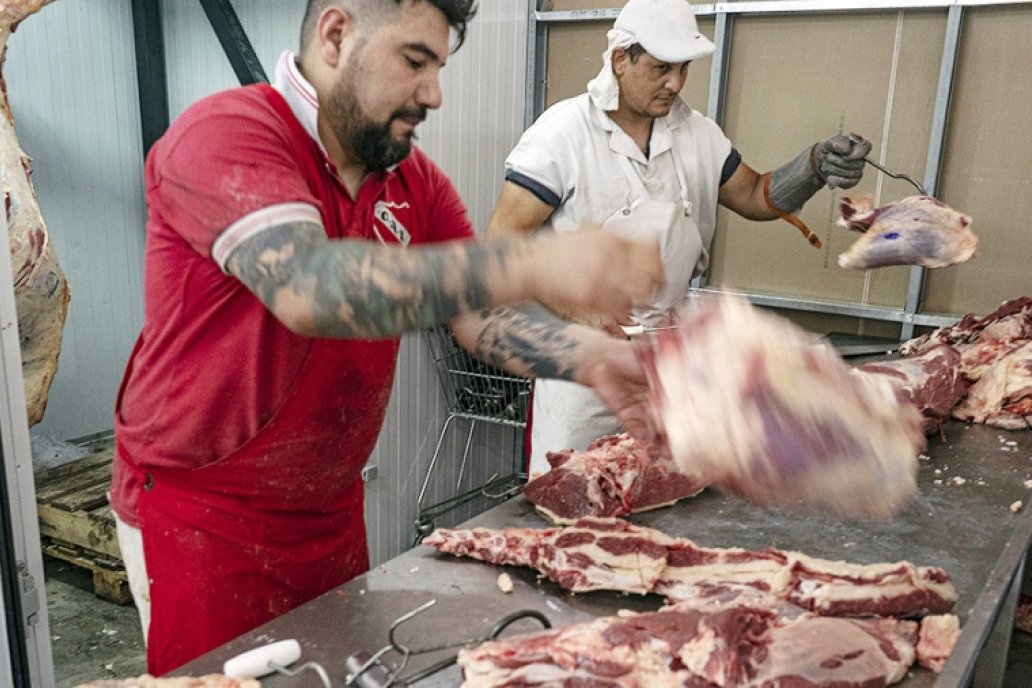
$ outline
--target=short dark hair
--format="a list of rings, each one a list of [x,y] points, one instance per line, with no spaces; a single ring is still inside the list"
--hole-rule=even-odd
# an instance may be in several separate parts
[[[647,52],[643,46],[639,43],[635,42],[624,49],[632,63],[636,63],[641,56]]]
[[[343,7],[356,14],[356,20],[360,21],[368,16],[373,26],[378,25],[388,13],[382,11],[389,0],[308,0],[307,6],[301,28],[300,47],[302,53],[315,29],[315,24],[320,14],[328,7],[335,5]],[[456,32],[458,40],[454,50],[458,50],[464,42],[468,25],[478,10],[477,0],[394,0],[395,5],[400,7],[403,2],[428,2],[444,14],[448,23]]]

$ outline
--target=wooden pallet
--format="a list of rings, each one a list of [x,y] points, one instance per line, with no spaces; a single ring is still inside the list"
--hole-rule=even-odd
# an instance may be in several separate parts
[[[95,594],[121,604],[132,602],[117,539],[115,522],[106,495],[110,487],[111,467],[113,448],[107,447],[82,458],[36,474],[36,494],[43,550],[45,554],[68,562],[92,572]]]

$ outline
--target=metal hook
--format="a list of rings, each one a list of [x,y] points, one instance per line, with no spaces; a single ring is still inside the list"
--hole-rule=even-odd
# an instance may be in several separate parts
[[[391,625],[388,633],[389,643],[367,659],[346,677],[344,686],[353,686],[364,675],[379,670],[376,685],[386,688],[395,685],[409,685],[440,671],[455,663],[458,655],[452,655],[407,676],[401,677],[411,657],[457,647],[473,645],[495,639],[503,630],[513,623],[524,618],[533,618],[541,623],[544,628],[551,628],[551,624],[546,616],[534,610],[522,610],[511,613],[497,622],[485,636],[414,649],[400,643],[394,635],[398,627],[436,604],[436,598],[431,600],[394,620]],[[401,661],[393,670],[389,670],[379,659],[392,650],[401,654]],[[368,653],[363,652],[354,654],[348,661],[348,665],[358,662]]]
[[[869,157],[863,157],[863,161],[883,173],[892,178],[906,181],[913,185],[919,192],[923,196],[927,196],[928,194],[922,185],[912,177],[906,174],[898,173],[891,171],[879,164],[875,162]],[[852,132],[849,137],[852,142],[859,143],[864,141],[863,137]]]

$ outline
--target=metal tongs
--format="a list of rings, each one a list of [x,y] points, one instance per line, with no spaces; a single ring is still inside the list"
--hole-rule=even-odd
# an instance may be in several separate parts
[[[915,179],[909,175],[894,172],[873,161],[870,157],[864,157],[863,161],[889,177],[906,181],[915,187],[922,196],[928,196],[928,194],[922,185]],[[856,134],[850,133],[850,139],[854,142],[860,142],[864,139]]]
[[[532,618],[541,623],[544,628],[551,628],[551,624],[547,617],[534,610],[520,610],[507,615],[497,622],[485,636],[412,649],[397,640],[395,634],[398,627],[436,604],[436,599],[432,599],[426,603],[396,619],[391,625],[388,633],[389,643],[372,655],[365,651],[356,652],[347,658],[346,665],[348,673],[344,683],[345,687],[357,686],[361,688],[387,688],[391,686],[408,686],[448,667],[456,662],[457,654],[445,658],[425,668],[405,676],[401,676],[412,656],[431,653],[447,649],[479,644],[496,638],[510,625],[523,618]],[[401,662],[391,670],[379,659],[391,651],[401,654]]]

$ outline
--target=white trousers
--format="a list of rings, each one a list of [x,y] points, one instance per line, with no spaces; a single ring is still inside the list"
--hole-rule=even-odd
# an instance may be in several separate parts
[[[550,466],[545,457],[547,452],[568,449],[583,450],[594,440],[601,436],[621,432],[621,424],[591,389],[575,383],[558,380],[535,380],[532,414],[530,477],[549,471]]]
[[[117,537],[131,592],[140,617],[141,624],[145,645],[147,641],[151,608],[149,592],[149,579],[146,568],[141,530],[125,523],[115,515]]]

